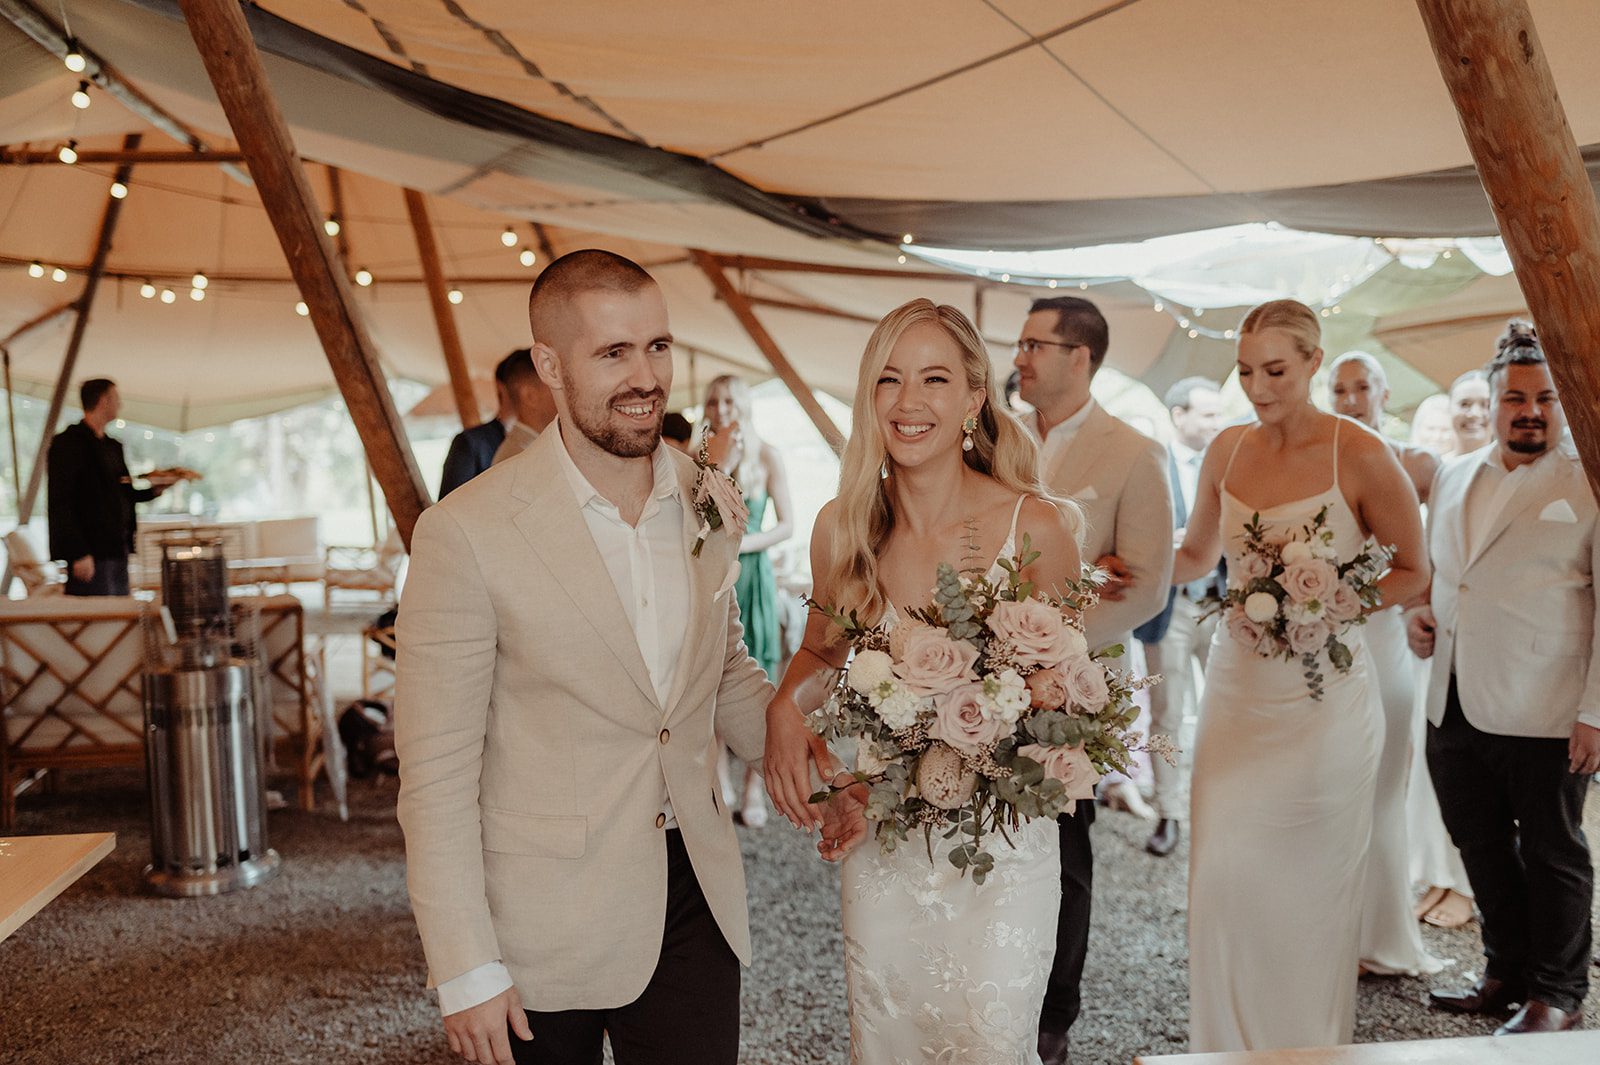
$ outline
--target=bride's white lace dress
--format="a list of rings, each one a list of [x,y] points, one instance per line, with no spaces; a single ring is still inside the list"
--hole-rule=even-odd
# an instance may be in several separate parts
[[[1009,833],[1014,846],[997,834],[985,842],[996,863],[982,886],[960,873],[945,856],[954,844],[935,831],[932,861],[921,834],[914,833],[892,853],[882,854],[876,840],[868,839],[845,859],[842,877],[842,906],[851,1035],[851,1061],[857,1065],[918,1065],[927,1061],[953,1065],[1037,1065],[1038,1022],[1053,957],[1060,896],[1059,834],[1054,819],[1036,819]],[[999,558],[1014,553],[1016,517]],[[990,577],[1003,576],[997,565]]]

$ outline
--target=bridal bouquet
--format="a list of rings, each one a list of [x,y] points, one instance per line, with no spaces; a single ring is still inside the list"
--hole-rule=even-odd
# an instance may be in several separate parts
[[[1256,513],[1246,528],[1241,560],[1229,570],[1229,587],[1219,603],[1229,636],[1264,658],[1300,659],[1312,698],[1320,701],[1323,694],[1322,653],[1341,674],[1353,665],[1353,653],[1343,638],[1353,626],[1365,623],[1364,611],[1381,603],[1376,582],[1388,566],[1394,552],[1369,540],[1353,559],[1338,563],[1332,530],[1326,526],[1326,506],[1309,523],[1286,538],[1269,538]]]
[[[1097,600],[1092,580],[1073,582],[1064,598],[1043,595],[1019,574],[1039,557],[1025,535],[1019,556],[999,562],[1008,576],[1000,583],[941,564],[932,603],[892,627],[862,625],[855,616],[812,602],[842,628],[854,655],[823,705],[807,719],[812,730],[827,739],[854,738],[859,744],[855,782],[869,785],[865,817],[876,824],[880,848],[889,853],[921,827],[932,860],[932,831],[956,842],[948,860],[980,884],[995,863],[984,847],[989,834],[1018,827],[1024,818],[1051,817],[1073,810],[1076,800],[1091,798],[1102,773],[1127,769],[1139,736],[1129,731],[1138,713],[1131,694],[1160,678],[1137,678],[1108,669],[1103,660],[1122,654],[1120,645],[1092,655],[1076,615]],[[827,801],[834,788],[813,795],[812,802]]]

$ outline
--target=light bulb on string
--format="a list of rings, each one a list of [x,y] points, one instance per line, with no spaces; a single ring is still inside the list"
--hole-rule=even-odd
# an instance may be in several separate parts
[[[1058,282],[1055,278],[1048,281],[1048,288],[1053,289],[1058,288]]]
[[[1009,283],[1010,279],[1010,273],[1002,273],[1000,279],[1002,283]]]
[[[58,158],[63,164],[72,165],[76,163],[78,159],[78,154],[76,150],[77,141],[75,139],[70,141],[58,150]]]
[[[517,243],[517,237],[515,231],[508,225],[501,234],[500,239],[502,245],[508,248],[514,247]]]
[[[52,280],[57,283],[64,283],[68,276],[66,271],[63,268],[57,267],[52,270],[51,275]]]
[[[908,245],[914,243],[913,234],[909,233],[902,234],[902,243]]]
[[[907,258],[905,254],[900,254],[897,258],[897,262],[902,265],[907,262]]]
[[[294,307],[295,313],[303,318],[309,316],[309,308],[305,301],[297,301]]]
[[[1153,308],[1155,312],[1159,313],[1164,311],[1164,304],[1159,301],[1155,303]]]
[[[464,296],[460,289],[451,288],[448,293],[448,299],[451,304],[458,305],[463,302]]]
[[[1084,281],[1080,281],[1078,288],[1085,291],[1089,288],[1088,282]]]
[[[519,261],[523,267],[533,267],[537,261],[537,257],[534,251],[530,248],[524,247],[519,254]]]
[[[160,294],[160,299],[163,304],[172,305],[176,299],[176,295],[172,289],[168,288],[163,288]]]
[[[363,267],[357,270],[354,276],[355,283],[361,287],[370,287],[373,282],[373,275],[369,270]]]
[[[208,279],[203,272],[197,271],[191,279],[192,289],[204,291],[209,283]]]
[[[63,62],[68,70],[74,73],[82,73],[86,68],[87,64],[86,59],[81,52],[75,39],[70,37],[67,43],[68,49],[63,58]]]
[[[1197,338],[1199,334],[1197,330],[1192,328],[1188,330],[1188,337],[1192,339]]]
[[[329,215],[325,221],[323,227],[326,234],[330,237],[336,237],[341,231],[341,225],[336,215]]]
[[[140,296],[145,299],[151,299],[155,297],[158,292],[152,282],[148,280],[141,285],[139,292]]]
[[[196,302],[200,302],[205,299],[206,291],[202,288],[196,287],[191,289],[189,294],[192,301]]]
[[[45,269],[42,263],[35,261],[29,264],[28,269],[29,276],[33,278],[42,278],[45,273]]]
[[[71,102],[74,107],[80,110],[88,109],[92,102],[88,92],[89,84],[87,80],[79,81],[78,88],[72,93]]]
[[[125,183],[118,181],[114,181],[111,185],[109,191],[112,198],[120,200],[125,199],[129,193],[129,188]]]

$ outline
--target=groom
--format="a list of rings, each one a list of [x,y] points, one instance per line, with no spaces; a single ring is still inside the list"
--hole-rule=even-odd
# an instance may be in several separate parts
[[[749,963],[750,947],[740,851],[714,773],[719,741],[750,763],[762,760],[765,708],[774,690],[745,650],[732,590],[743,515],[723,512],[720,528],[705,530],[693,462],[659,442],[674,362],[665,304],[654,279],[631,260],[587,249],[551,262],[534,286],[530,302],[534,363],[553,394],[559,418],[525,453],[494,467],[422,514],[400,616],[396,734],[402,781],[397,812],[406,837],[409,892],[451,1049],[471,1061],[599,1065],[606,1032],[618,1063],[736,1063],[741,961]]]

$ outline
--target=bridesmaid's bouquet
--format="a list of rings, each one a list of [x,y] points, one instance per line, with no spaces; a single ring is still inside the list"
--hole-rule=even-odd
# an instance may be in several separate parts
[[[853,737],[859,743],[855,781],[869,786],[865,817],[876,824],[880,849],[890,853],[920,827],[931,859],[933,831],[955,842],[948,860],[981,884],[994,863],[984,844],[993,831],[1004,836],[1024,820],[1073,812],[1077,800],[1091,798],[1102,773],[1127,770],[1140,737],[1130,729],[1137,715],[1132,693],[1160,679],[1135,677],[1109,669],[1103,661],[1123,654],[1120,645],[1091,654],[1078,615],[1097,600],[1092,580],[1073,581],[1062,598],[1043,594],[1019,574],[1040,556],[1025,535],[1018,556],[999,561],[1007,576],[997,584],[986,575],[939,565],[933,603],[893,625],[863,626],[854,615],[811,601],[842,629],[854,655],[823,705],[807,719],[812,731],[830,740]],[[812,795],[812,802],[826,801],[837,787]]]
[[[1381,604],[1377,581],[1387,568],[1394,551],[1369,540],[1354,558],[1339,563],[1325,507],[1306,525],[1286,538],[1270,538],[1256,513],[1245,527],[1243,548],[1238,563],[1229,565],[1229,586],[1216,609],[1222,611],[1229,636],[1262,657],[1301,661],[1312,699],[1320,701],[1323,694],[1322,655],[1342,674],[1350,670],[1354,655],[1344,638],[1354,626],[1366,623],[1365,611]]]

